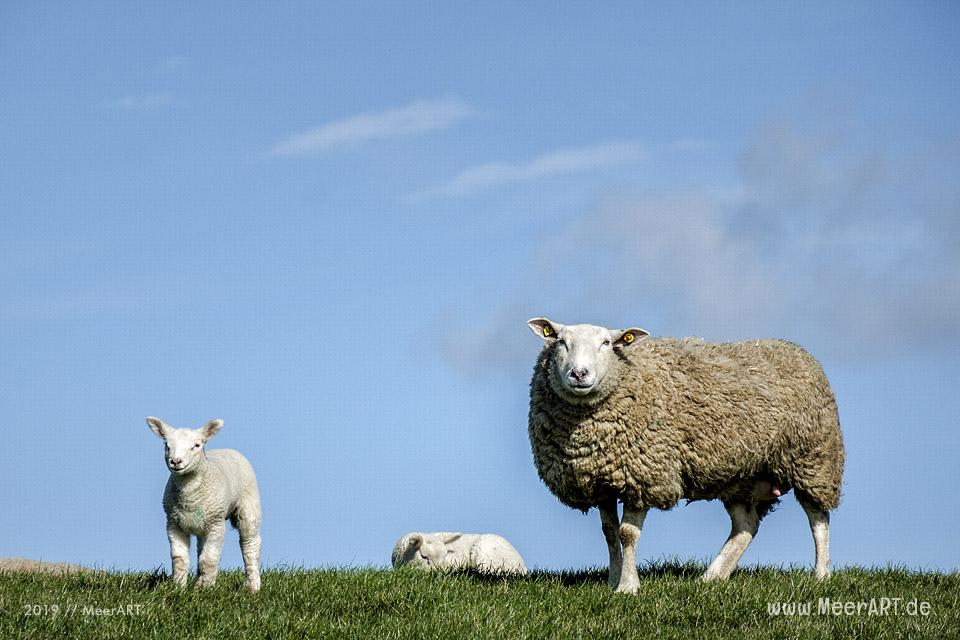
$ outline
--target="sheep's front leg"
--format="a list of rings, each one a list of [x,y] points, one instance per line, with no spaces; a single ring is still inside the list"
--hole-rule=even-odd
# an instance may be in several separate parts
[[[702,576],[702,580],[706,581],[728,578],[735,568],[738,562],[756,534],[759,524],[759,517],[755,506],[741,503],[736,503],[725,506],[731,519],[731,532],[726,542],[716,557]]]
[[[167,526],[167,532],[170,548],[173,579],[175,583],[181,586],[185,586],[188,581],[190,536],[176,525],[172,522],[168,521]]]
[[[609,556],[608,586],[615,589],[618,585],[621,577],[623,557],[619,534],[620,520],[617,509],[617,502],[614,500],[610,502],[598,505],[600,515],[603,534],[607,544]]]
[[[621,575],[616,591],[623,593],[636,593],[639,588],[639,577],[637,569],[636,548],[645,518],[647,514],[647,509],[635,510],[625,505],[622,521],[618,531],[623,550]]]
[[[198,544],[198,546],[202,545],[202,551],[199,557],[199,586],[211,586],[215,584],[217,578],[226,529],[224,521],[220,520],[212,527]]]

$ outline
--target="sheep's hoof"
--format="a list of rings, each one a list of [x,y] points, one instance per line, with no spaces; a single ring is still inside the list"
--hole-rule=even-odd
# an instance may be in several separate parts
[[[617,586],[615,590],[616,593],[632,594],[636,594],[639,589],[639,584],[631,582],[624,584],[622,583]]]
[[[216,577],[212,577],[201,576],[196,584],[200,587],[206,588],[215,586],[216,581]]]
[[[247,578],[247,588],[251,593],[255,593],[259,591],[261,587],[261,580],[259,576],[254,577]]]

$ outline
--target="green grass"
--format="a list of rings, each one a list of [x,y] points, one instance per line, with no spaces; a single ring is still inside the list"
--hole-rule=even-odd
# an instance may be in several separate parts
[[[960,573],[917,572],[900,569],[840,569],[828,583],[819,583],[805,570],[759,568],[738,571],[728,582],[703,584],[695,580],[704,567],[696,564],[664,563],[642,567],[640,593],[634,596],[617,595],[606,588],[605,572],[535,573],[526,578],[493,579],[462,572],[449,574],[363,569],[325,570],[268,570],[263,575],[263,590],[254,596],[244,591],[240,571],[223,572],[214,589],[176,588],[163,573],[72,574],[62,577],[28,574],[0,574],[0,638],[271,638],[292,637],[367,638],[624,638],[647,637],[688,638],[960,638]],[[820,597],[847,603],[885,598],[903,598],[899,613],[847,615],[819,614],[817,608]],[[810,615],[770,615],[768,602],[811,602]],[[84,614],[84,607],[108,609],[140,605],[124,615]],[[930,615],[907,615],[904,602],[929,602]]]

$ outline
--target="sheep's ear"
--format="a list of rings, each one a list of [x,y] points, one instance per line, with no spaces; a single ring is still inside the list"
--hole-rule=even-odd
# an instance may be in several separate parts
[[[422,535],[418,534],[414,534],[409,537],[408,542],[411,547],[415,549],[419,549],[423,543],[423,539]]]
[[[457,533],[443,540],[444,545],[450,544],[457,541],[458,540],[462,537],[462,534],[458,533]]]
[[[555,341],[559,332],[564,326],[558,323],[553,322],[546,318],[534,318],[527,321],[527,324],[534,333],[545,340],[548,344]]]
[[[168,432],[172,429],[169,425],[167,425],[161,420],[155,417],[151,416],[146,418],[146,422],[151,430],[160,438],[165,440]]]
[[[215,419],[210,421],[200,429],[201,433],[206,441],[208,440],[218,433],[223,425],[223,420],[219,419]]]
[[[621,348],[628,347],[636,343],[649,336],[649,332],[640,328],[629,328],[618,333],[614,332],[613,337],[614,346]]]

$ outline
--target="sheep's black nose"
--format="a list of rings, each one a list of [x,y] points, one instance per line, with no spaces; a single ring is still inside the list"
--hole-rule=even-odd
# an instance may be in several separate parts
[[[581,368],[577,369],[571,369],[571,375],[578,381],[580,381],[587,376],[588,372],[587,368]]]
[[[178,459],[172,459],[171,458],[170,463],[174,465],[178,465],[182,463],[182,459],[180,458],[176,458]]]

